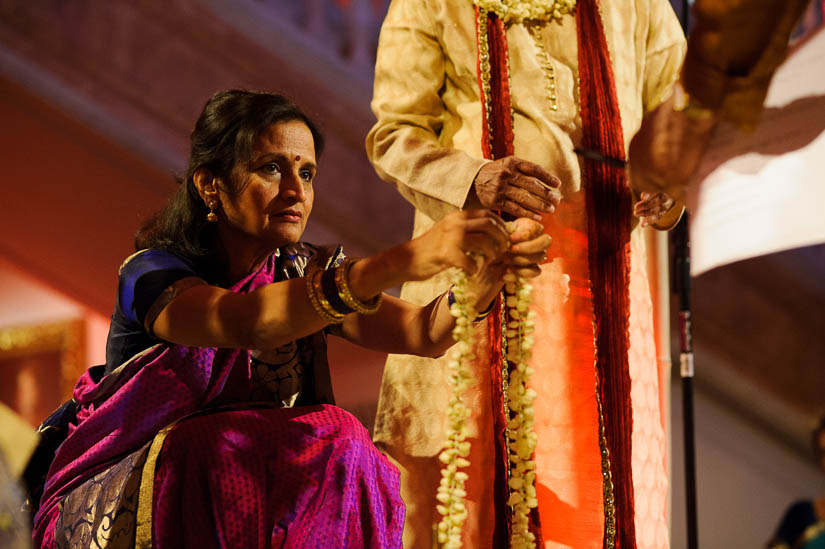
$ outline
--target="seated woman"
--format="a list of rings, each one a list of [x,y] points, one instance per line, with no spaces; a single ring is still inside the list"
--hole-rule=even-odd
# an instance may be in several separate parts
[[[37,547],[149,547],[399,547],[404,515],[397,471],[372,444],[365,429],[348,413],[335,407],[325,353],[325,335],[329,332],[370,349],[437,357],[451,347],[453,322],[446,294],[422,308],[380,293],[405,281],[426,279],[452,266],[474,273],[477,309],[484,310],[499,292],[505,269],[534,275],[550,241],[537,223],[522,218],[511,235],[499,217],[484,211],[455,212],[421,236],[372,257],[351,261],[337,248],[317,247],[300,241],[313,206],[313,181],[324,140],[314,124],[294,105],[279,95],[233,90],[217,93],[208,101],[192,133],[188,172],[167,207],[139,230],[135,253],[121,265],[117,301],[110,329],[104,376],[90,369],[74,388],[78,419],[54,458],[35,520],[34,537]]]

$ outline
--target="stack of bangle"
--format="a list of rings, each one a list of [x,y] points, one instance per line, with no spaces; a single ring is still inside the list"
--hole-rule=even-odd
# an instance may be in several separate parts
[[[307,270],[306,276],[307,290],[309,298],[318,315],[327,322],[335,324],[341,323],[346,315],[355,312],[361,314],[372,314],[378,311],[382,300],[382,293],[368,302],[363,302],[354,296],[349,285],[349,272],[354,260],[346,259],[341,266],[323,270],[317,267],[312,267]]]
[[[495,305],[496,301],[495,298],[488,306],[484,311],[479,312],[477,317],[473,321],[474,323],[486,319],[492,311]],[[456,302],[456,299],[453,290],[453,286],[451,286],[448,292],[448,304],[452,309],[452,305]]]
[[[308,269],[306,276],[306,280],[308,296],[314,308],[319,316],[325,321],[332,324],[337,324],[342,323],[346,313],[337,311],[333,308],[323,290],[322,282],[323,272],[318,267]]]
[[[380,293],[369,302],[360,301],[356,296],[352,294],[349,284],[349,272],[355,260],[347,258],[339,268],[335,269],[334,278],[335,286],[340,297],[347,306],[359,314],[373,314],[378,311],[382,300],[382,294]]]

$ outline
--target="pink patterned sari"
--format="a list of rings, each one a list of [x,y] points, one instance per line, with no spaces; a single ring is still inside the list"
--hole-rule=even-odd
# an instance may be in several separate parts
[[[261,384],[268,381],[255,370],[248,350],[196,348],[160,343],[138,354],[96,383],[88,372],[78,382],[73,395],[80,407],[77,420],[53,461],[35,522],[34,537],[36,547],[356,547],[400,547],[405,508],[399,496],[399,473],[373,445],[366,430],[353,416],[334,406],[325,352],[325,334],[317,333],[297,342],[297,360],[303,365],[305,390],[296,407],[283,409],[278,399],[261,400]],[[274,253],[259,270],[232,286],[233,292],[248,292],[273,281],[300,275],[315,249],[300,245],[284,253]]]

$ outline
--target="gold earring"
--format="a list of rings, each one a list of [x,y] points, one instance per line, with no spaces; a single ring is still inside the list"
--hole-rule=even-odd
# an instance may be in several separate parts
[[[210,200],[207,205],[210,210],[207,216],[207,222],[218,222],[218,217],[214,210],[217,206],[217,202],[214,200]]]

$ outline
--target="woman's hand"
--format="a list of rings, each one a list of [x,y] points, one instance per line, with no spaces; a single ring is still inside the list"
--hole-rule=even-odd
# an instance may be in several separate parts
[[[651,193],[647,192],[642,192],[640,198],[642,199],[636,203],[633,208],[633,214],[640,219],[641,227],[646,227],[651,224],[655,223],[664,217],[674,204],[674,200],[664,192]]]
[[[471,284],[476,310],[484,310],[496,297],[503,286],[503,275],[508,271],[527,277],[535,277],[540,271],[538,265],[546,259],[546,251],[552,241],[539,222],[526,218],[520,218],[510,224],[511,233],[499,217],[487,211],[476,210],[456,213],[446,217],[421,236],[377,256],[356,262],[351,269],[350,284],[355,293],[364,288],[378,287],[377,283],[368,279],[381,280],[388,287],[407,280],[427,278],[449,267],[460,267],[471,273]],[[376,315],[349,315],[342,324],[341,335],[354,343],[385,352],[438,357],[454,343],[451,334],[456,321],[450,312],[445,295],[441,295],[425,306],[419,307],[387,295]],[[404,279],[378,277],[379,272],[390,272]],[[479,254],[483,259],[478,263],[466,253]],[[361,298],[370,297],[368,291]]]
[[[406,248],[409,255],[407,266],[407,280],[425,280],[450,267],[460,268],[471,275],[491,264],[502,260],[510,245],[510,237],[505,224],[496,214],[486,210],[467,210],[451,213],[438,222],[427,232],[407,243]]]
[[[507,270],[524,278],[533,278],[540,273],[539,265],[547,260],[547,250],[552,242],[551,237],[544,232],[544,227],[539,223],[531,219],[519,218],[508,225],[512,230],[511,236],[511,246],[508,252],[508,265]]]
[[[438,222],[426,232],[414,239],[398,245],[378,255],[357,261],[349,271],[351,290],[358,299],[367,300],[379,292],[408,281],[426,280],[451,267],[459,268],[472,275],[493,262],[500,261],[510,246],[510,236],[502,219],[493,213],[485,210],[469,210],[451,213]]]
[[[521,277],[532,278],[540,273],[539,265],[545,261],[547,257],[546,253],[551,243],[551,237],[544,232],[544,227],[535,220],[527,218],[520,218],[507,224],[511,231],[509,248],[499,261],[493,262],[481,269],[471,278],[477,297],[476,309],[485,310],[489,304],[498,294],[503,286],[503,277],[506,272],[511,272]]]

